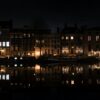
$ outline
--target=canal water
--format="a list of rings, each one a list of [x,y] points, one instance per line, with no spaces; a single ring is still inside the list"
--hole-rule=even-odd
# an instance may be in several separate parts
[[[0,97],[7,98],[9,97],[10,99],[17,100],[21,98],[27,100],[35,98],[36,99],[42,98],[43,99],[50,99],[48,100],[55,99],[61,99],[59,100],[66,99],[70,100],[73,99],[91,99],[95,100],[100,94],[100,63],[90,64],[82,64],[73,62],[71,63],[64,63],[40,64],[42,65],[37,64],[30,66],[25,66],[24,64],[4,65],[0,65]],[[4,96],[5,95],[7,96]]]

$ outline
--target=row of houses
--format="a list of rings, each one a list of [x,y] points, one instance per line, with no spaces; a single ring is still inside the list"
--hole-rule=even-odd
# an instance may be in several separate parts
[[[71,27],[68,26],[63,28],[63,29],[59,31],[59,28],[57,28],[57,32],[54,33],[50,31],[52,30],[47,29],[35,30],[27,28],[20,29],[16,29],[12,27],[12,21],[1,21],[0,24],[0,56],[10,56],[19,55],[24,56],[28,55],[29,56],[33,56],[38,57],[42,55],[50,55],[57,56],[55,55],[73,56],[81,55],[92,56],[100,56],[100,28],[98,27],[90,28],[82,27],[80,28],[75,26]]]

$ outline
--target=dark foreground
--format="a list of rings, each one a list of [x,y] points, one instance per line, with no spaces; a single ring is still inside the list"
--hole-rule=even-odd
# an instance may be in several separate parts
[[[11,89],[5,90],[1,92],[0,93],[0,99],[3,100],[95,100],[100,99],[100,89],[98,88],[92,88],[94,87],[90,88],[89,87],[85,88],[74,88],[58,87],[34,87],[36,88],[18,89]]]

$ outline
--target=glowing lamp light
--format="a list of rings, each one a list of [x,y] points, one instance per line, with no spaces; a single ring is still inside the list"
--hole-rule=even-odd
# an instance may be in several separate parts
[[[36,57],[40,56],[40,51],[35,51],[35,55]]]
[[[24,57],[20,57],[21,61],[23,58]]]
[[[40,65],[36,64],[35,68],[35,72],[38,73],[40,72]]]
[[[5,53],[5,50],[3,49],[1,50],[0,51],[3,53]]]
[[[74,80],[71,80],[71,85],[74,85]]]
[[[0,72],[4,73],[5,72],[6,72],[4,68],[1,68]]]
[[[73,38],[75,37],[71,36],[71,40],[75,39]]]
[[[21,68],[23,65],[24,64],[20,64]]]
[[[13,59],[17,60],[17,57],[16,57]]]
[[[40,70],[40,65],[36,64],[35,69],[36,70]]]
[[[17,67],[17,64],[16,64],[13,66]]]
[[[32,54],[28,53],[28,57],[29,56]]]

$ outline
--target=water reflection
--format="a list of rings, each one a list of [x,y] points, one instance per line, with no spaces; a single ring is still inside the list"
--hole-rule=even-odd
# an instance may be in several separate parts
[[[43,86],[81,86],[96,85],[100,85],[100,63],[96,63],[98,64],[91,64],[93,65],[85,64],[56,64],[40,65],[38,64],[31,66],[24,67],[23,64],[19,65],[15,64],[13,66],[11,65],[1,65],[0,68],[0,81],[2,81],[4,86],[4,84],[8,83],[9,86],[17,86],[26,88],[26,87]]]

